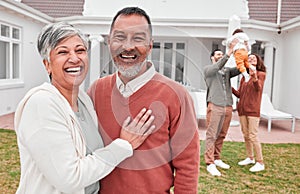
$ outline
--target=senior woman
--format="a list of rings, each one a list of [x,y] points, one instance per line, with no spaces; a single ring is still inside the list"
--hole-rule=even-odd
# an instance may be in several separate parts
[[[28,193],[32,194],[39,193],[47,194],[66,193],[82,194],[99,193],[99,180],[108,174],[123,160],[133,155],[133,150],[141,144],[154,129],[152,123],[154,119],[150,110],[143,109],[132,121],[129,116],[123,123],[120,137],[105,147],[99,134],[96,114],[90,99],[85,92],[78,88],[85,78],[88,70],[88,43],[86,37],[77,29],[66,23],[60,22],[44,26],[38,38],[37,47],[52,83],[45,83],[30,90],[20,102],[15,113],[15,125],[20,155],[21,167],[21,177],[17,193]]]

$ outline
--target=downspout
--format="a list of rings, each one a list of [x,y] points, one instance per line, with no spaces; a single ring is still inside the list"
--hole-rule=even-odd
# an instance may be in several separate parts
[[[278,0],[277,13],[277,24],[278,28],[277,31],[279,35],[281,32],[280,20],[281,18],[281,8],[282,0]]]

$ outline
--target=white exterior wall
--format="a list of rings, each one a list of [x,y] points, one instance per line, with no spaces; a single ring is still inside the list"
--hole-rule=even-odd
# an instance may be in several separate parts
[[[191,38],[188,43],[188,52],[187,56],[189,59],[186,70],[187,72],[187,77],[192,87],[203,90],[206,90],[206,83],[205,85],[203,70],[204,66],[209,65],[211,64],[210,57],[211,48],[212,44],[211,43],[211,39],[197,38]]]
[[[199,18],[206,19],[206,18],[213,19],[228,18],[234,13],[242,18],[247,19],[248,17],[248,13],[247,0],[225,0],[227,1],[219,0],[184,0],[186,1],[178,0],[150,0],[138,1],[134,0],[110,1],[105,1],[105,2],[97,0],[85,0],[85,5],[83,14],[86,16],[100,16],[111,17],[117,13],[121,9],[127,6],[137,6],[143,9],[150,15],[152,19],[159,18],[171,18],[192,19]]]
[[[283,37],[284,41],[282,43],[282,48],[280,53],[282,53],[282,58],[277,66],[281,68],[278,69],[280,76],[275,77],[276,80],[279,80],[277,86],[278,90],[276,94],[277,98],[273,97],[276,99],[275,103],[275,107],[279,109],[290,113],[294,115],[299,118],[300,118],[300,86],[299,87],[300,81],[300,70],[299,53],[300,33],[300,29],[289,31],[283,33]]]
[[[267,69],[267,75],[264,88],[264,92],[269,94],[272,100],[272,102],[275,108],[292,114],[298,118],[300,118],[300,101],[297,99],[300,99],[300,93],[299,89],[300,77],[298,72],[300,72],[300,66],[298,61],[300,36],[300,29],[289,30],[279,34],[275,32],[253,29],[252,29],[247,31],[247,32],[251,38],[262,41],[273,46],[276,50],[274,58],[275,60],[273,69],[270,65],[273,65],[265,62]],[[271,85],[271,79],[273,79],[273,85]]]
[[[21,75],[21,82],[18,82],[18,84],[9,84],[12,82],[9,82],[1,80],[0,85],[0,115],[10,113],[15,111],[17,105],[20,100],[29,89],[47,80],[47,75],[43,68],[42,61],[37,51],[36,46],[36,39],[41,29],[41,27],[45,24],[37,23],[32,20],[15,13],[7,12],[1,10],[0,17],[1,21],[21,28],[21,36],[22,40],[21,49],[21,57],[20,61],[21,69],[20,71]]]

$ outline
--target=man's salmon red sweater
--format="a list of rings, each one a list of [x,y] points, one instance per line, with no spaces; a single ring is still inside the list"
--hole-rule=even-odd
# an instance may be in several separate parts
[[[153,78],[137,91],[127,98],[123,97],[116,87],[116,74],[110,75],[95,81],[88,92],[93,102],[97,113],[99,125],[99,130],[106,146],[113,140],[119,137],[121,127],[124,120],[130,115],[132,119],[137,115],[142,108],[151,109],[155,117],[154,124],[156,127],[152,133],[138,149],[134,150],[133,156],[125,160],[108,175],[100,181],[100,193],[103,194],[138,194],[170,193],[170,189],[173,185],[175,193],[186,194],[197,193],[198,178],[199,170],[199,141],[198,130],[195,113],[192,100],[189,94],[183,86],[166,77],[156,73]]]

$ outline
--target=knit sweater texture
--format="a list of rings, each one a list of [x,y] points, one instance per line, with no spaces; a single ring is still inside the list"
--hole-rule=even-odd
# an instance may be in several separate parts
[[[120,130],[122,123],[129,114],[133,119],[143,107],[151,109],[155,117],[154,124],[156,126],[155,130],[138,149],[134,151],[133,157],[129,158],[124,161],[110,174],[101,181],[101,194],[129,194],[140,193],[138,194],[170,193],[170,189],[174,184],[174,190],[175,194],[186,194],[197,193],[199,166],[199,138],[197,130],[197,123],[192,100],[189,94],[181,85],[166,77],[156,73],[153,78],[137,91],[127,98],[124,98],[116,87],[116,74],[107,76],[98,80],[93,84],[88,92],[92,99],[96,110],[99,122],[99,129],[105,144],[109,143],[114,139],[119,137]]]
[[[261,101],[264,83],[266,75],[266,73],[261,71],[257,71],[257,74],[258,80],[254,82],[254,78],[251,77],[249,81],[245,82],[244,76],[241,80],[238,90],[233,89],[232,87],[232,91],[235,96],[239,98],[239,101],[237,105],[237,109],[239,116],[247,116],[260,117],[260,113]]]
[[[86,156],[86,143],[79,122],[67,100],[54,86],[48,83],[45,83],[30,90],[20,102],[15,113],[15,127],[20,155],[21,167],[21,176],[19,186],[16,192],[18,194],[30,193],[31,194],[60,194],[65,193],[80,194],[84,194],[84,188],[89,185],[96,182],[103,177],[110,173],[119,162],[132,155],[132,150],[131,146],[127,141],[119,139],[116,140],[106,147],[95,150],[92,155]],[[78,98],[83,102],[92,118],[96,126],[97,124],[97,117],[90,99],[85,92],[80,91]]]

